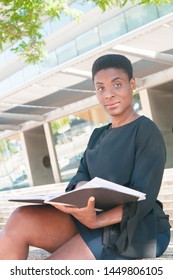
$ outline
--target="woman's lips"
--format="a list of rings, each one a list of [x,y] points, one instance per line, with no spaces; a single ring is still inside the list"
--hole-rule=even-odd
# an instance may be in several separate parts
[[[106,104],[105,103],[105,107],[108,109],[113,109],[117,107],[120,103],[118,102],[114,102],[116,103]]]

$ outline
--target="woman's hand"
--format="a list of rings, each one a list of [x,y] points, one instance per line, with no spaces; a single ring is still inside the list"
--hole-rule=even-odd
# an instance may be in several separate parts
[[[87,206],[83,208],[76,208],[68,206],[66,206],[59,204],[52,205],[61,211],[66,213],[69,214],[73,215],[76,219],[89,228],[93,228],[91,229],[97,228],[97,215],[95,209],[95,199],[94,197],[90,197],[88,201]]]
[[[97,216],[97,214],[95,210],[95,199],[94,197],[90,197],[88,201],[88,203],[86,207],[82,208],[76,208],[59,204],[54,204],[52,205],[61,211],[72,215],[79,221],[87,227],[91,229],[101,228],[110,225],[121,222],[123,214],[123,205],[116,206],[116,207],[109,210],[100,212]]]

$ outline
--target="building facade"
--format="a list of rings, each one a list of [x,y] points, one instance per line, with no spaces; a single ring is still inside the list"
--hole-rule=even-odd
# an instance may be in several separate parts
[[[172,112],[173,104],[173,45],[171,41],[173,30],[173,6],[166,4],[159,6],[151,5],[147,6],[135,5],[128,5],[122,9],[118,8],[109,9],[104,13],[92,4],[81,4],[72,0],[72,6],[80,9],[83,13],[80,23],[73,20],[69,17],[62,16],[61,20],[46,21],[42,31],[45,37],[48,56],[43,62],[36,65],[27,65],[8,48],[1,53],[0,68],[0,180],[0,190],[4,190],[22,187],[35,186],[69,181],[76,171],[90,135],[94,128],[108,123],[109,119],[97,102],[91,78],[91,67],[93,62],[98,56],[108,53],[119,53],[127,55],[132,62],[137,83],[137,90],[134,96],[134,110],[154,120],[160,129],[164,137],[167,150],[167,159],[166,168],[173,168],[173,116]]]

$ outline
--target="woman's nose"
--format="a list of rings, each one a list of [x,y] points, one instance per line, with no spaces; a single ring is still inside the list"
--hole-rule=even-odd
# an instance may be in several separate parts
[[[106,90],[105,93],[105,98],[107,99],[111,98],[115,96],[115,93],[114,92],[110,90]]]

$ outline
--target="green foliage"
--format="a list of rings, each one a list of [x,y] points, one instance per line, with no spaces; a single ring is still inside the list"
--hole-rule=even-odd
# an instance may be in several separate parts
[[[70,7],[67,0],[0,0],[0,50],[3,50],[7,44],[15,44],[15,46],[11,49],[18,54],[24,57],[26,63],[36,63],[42,60],[46,55],[45,44],[44,37],[42,33],[43,24],[46,19],[52,19],[56,18],[61,19],[62,14],[73,17],[76,21],[80,18],[81,14],[79,11]],[[126,0],[83,0],[83,3],[90,2],[94,2],[96,6],[100,7],[101,10],[104,11],[108,8],[111,8],[115,6],[122,7],[126,5],[128,1]],[[137,0],[129,0],[133,3],[150,4],[154,3],[156,4],[169,3],[173,0],[141,0],[141,2]]]
[[[149,5],[153,4],[160,5],[164,3],[164,4],[168,4],[172,2],[172,0],[163,0],[165,1],[161,0],[141,0],[139,4]]]
[[[67,125],[69,125],[69,118],[67,117],[62,118],[57,120],[52,121],[51,124],[52,133],[54,134],[58,133],[61,128]]]
[[[17,151],[17,149],[11,145],[10,141],[7,139],[5,140],[1,140],[0,143],[0,161],[2,161],[4,156],[7,156],[7,154],[9,155],[11,153],[16,153]]]
[[[46,52],[44,49],[45,42],[44,41],[44,37],[41,32],[43,25],[45,19],[49,18],[54,19],[56,16],[59,20],[62,14],[70,15],[77,19],[79,18],[79,13],[74,9],[70,9],[68,5],[66,0],[13,0],[15,1],[7,0],[0,0],[0,49],[2,50],[5,44],[13,44],[19,42],[17,46],[13,47],[12,50],[20,55],[22,55],[27,63],[36,63],[44,58],[45,58]]]
[[[122,7],[126,5],[127,1],[128,0],[103,0],[105,1],[101,0],[94,0],[93,2],[97,5],[95,6],[99,6],[101,9],[101,10],[105,11],[108,8],[112,8],[116,6],[118,7]],[[134,1],[130,0],[132,1],[130,2],[136,2]]]
[[[4,140],[1,140],[0,143],[0,161],[2,157],[4,152],[5,146]]]

